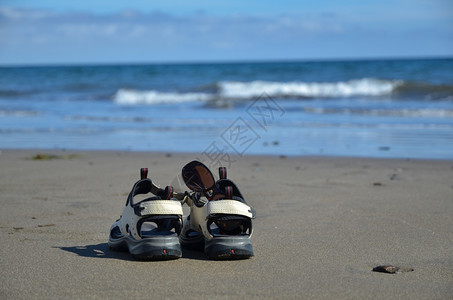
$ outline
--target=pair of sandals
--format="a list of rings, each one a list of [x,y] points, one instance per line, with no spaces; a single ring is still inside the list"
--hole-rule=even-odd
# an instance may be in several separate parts
[[[148,169],[144,168],[140,170],[141,179],[134,186],[127,199],[125,207],[121,216],[111,227],[108,245],[110,249],[117,251],[129,251],[134,258],[141,260],[157,260],[176,259],[182,256],[181,246],[185,248],[203,250],[210,259],[241,259],[253,257],[254,253],[250,238],[252,234],[252,221],[255,217],[255,211],[247,204],[238,188],[231,180],[227,179],[227,171],[225,167],[219,167],[219,175],[220,179],[216,181],[212,173],[205,165],[198,161],[192,161],[182,168],[182,177],[191,192],[176,193],[171,185],[162,190],[148,178]],[[182,207],[184,203],[190,206],[190,214],[184,218]],[[136,202],[136,196],[150,193],[155,195]]]

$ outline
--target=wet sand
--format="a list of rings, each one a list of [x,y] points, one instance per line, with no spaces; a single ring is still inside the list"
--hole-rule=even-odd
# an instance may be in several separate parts
[[[374,298],[449,299],[453,294],[453,161],[314,157],[282,157],[248,156],[236,159],[229,168],[228,177],[238,184],[247,201],[257,212],[252,240],[256,257],[239,261],[210,261],[200,252],[184,251],[181,260],[150,262],[135,261],[126,253],[109,252],[107,242],[110,225],[121,213],[128,193],[139,177],[139,167],[148,167],[150,178],[161,186],[171,184],[180,189],[177,175],[183,166],[198,155],[187,154],[21,150],[3,150],[0,155],[0,299],[15,299],[72,298],[83,299],[132,297],[145,299],[168,298],[285,298],[352,299]],[[374,266],[390,264],[415,271],[392,274],[373,272]],[[56,155],[57,157],[44,156],[33,159],[39,153]]]

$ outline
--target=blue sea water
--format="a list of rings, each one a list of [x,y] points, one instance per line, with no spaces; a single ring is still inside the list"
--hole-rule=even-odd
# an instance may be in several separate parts
[[[0,149],[34,148],[43,149],[160,151],[169,152],[193,152],[211,159],[235,155],[258,154],[283,155],[314,155],[446,159],[453,159],[453,59],[409,59],[401,60],[323,61],[289,62],[115,65],[8,67],[0,67]]]

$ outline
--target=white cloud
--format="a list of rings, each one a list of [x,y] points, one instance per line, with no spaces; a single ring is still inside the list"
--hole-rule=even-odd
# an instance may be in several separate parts
[[[25,19],[29,21],[32,20],[37,20],[51,17],[55,15],[56,14],[50,11],[33,9],[18,9],[6,7],[0,7],[0,17],[2,20],[13,21],[21,21]]]
[[[16,39],[22,39],[23,46],[31,46],[30,35],[52,36],[55,42],[75,43],[86,41],[91,41],[101,38],[105,41],[119,43],[123,40],[135,39],[139,44],[146,44],[142,39],[151,38],[164,43],[173,41],[179,43],[186,40],[199,40],[213,47],[218,44],[238,42],[258,37],[272,39],[276,36],[294,38],[307,33],[335,33],[340,24],[329,24],[323,20],[319,21],[312,19],[307,21],[305,17],[293,16],[279,16],[272,18],[261,18],[244,16],[214,17],[206,15],[191,15],[183,17],[176,17],[158,12],[145,14],[135,11],[125,11],[115,14],[99,16],[98,15],[78,13],[66,14],[47,13],[42,11],[3,9],[0,13],[6,31],[14,32]]]
[[[333,13],[311,14],[282,14],[270,16],[254,16],[239,14],[220,16],[215,16],[204,13],[195,13],[181,16],[177,16],[161,12],[144,13],[134,10],[126,10],[114,13],[100,15],[86,12],[58,12],[28,9],[17,9],[2,7],[0,11],[0,63],[15,62],[56,61],[79,62],[101,62],[105,60],[130,61],[227,59],[256,58],[310,58],[320,54],[333,57],[361,55],[354,43],[364,44],[367,38],[374,42],[389,35],[394,43],[398,34],[393,28],[383,26],[377,27],[369,26],[365,23],[352,24]],[[380,56],[361,44],[362,53],[369,51],[368,55]]]

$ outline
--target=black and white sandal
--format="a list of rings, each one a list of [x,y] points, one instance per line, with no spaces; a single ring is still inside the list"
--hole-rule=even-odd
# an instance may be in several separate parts
[[[216,182],[210,170],[201,162],[193,161],[185,166],[182,171],[183,180],[193,192],[191,198],[186,200],[191,209],[189,216],[185,218],[183,228],[180,235],[181,246],[189,248],[202,248],[209,257],[215,259],[240,259],[252,257],[254,253],[250,238],[253,232],[252,225],[252,220],[255,216],[255,212],[245,201],[237,186],[230,180],[226,179],[226,167],[219,168],[220,179]]]
[[[181,248],[179,240],[179,235],[182,228],[182,216],[183,214],[181,201],[174,198],[175,194],[171,185],[162,190],[154,184],[147,176],[147,168],[141,169],[141,179],[134,186],[127,199],[122,215],[111,227],[108,244],[110,249],[118,251],[129,251],[134,258],[141,260],[158,260],[175,259],[182,256]],[[147,194],[152,192],[155,196],[150,197],[135,203],[133,198],[140,194]]]

